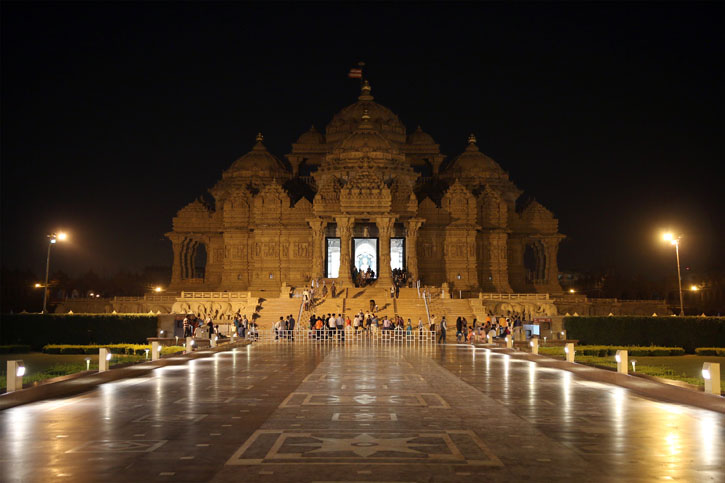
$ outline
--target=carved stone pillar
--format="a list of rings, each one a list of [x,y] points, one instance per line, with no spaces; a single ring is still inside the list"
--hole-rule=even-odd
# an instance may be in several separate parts
[[[561,292],[562,290],[558,278],[558,264],[557,260],[559,242],[564,238],[561,234],[556,236],[548,237],[542,240],[544,247],[546,256],[545,271],[545,278],[547,286],[549,292],[554,293]]]
[[[323,277],[324,257],[324,231],[327,223],[321,218],[312,218],[306,220],[312,229],[312,255],[311,276],[313,280],[317,280]]]
[[[414,282],[419,279],[417,249],[417,238],[419,229],[425,220],[423,219],[414,219],[407,220],[406,225],[406,269]]]
[[[345,289],[343,288],[353,287],[353,283],[351,273],[351,240],[352,230],[354,223],[354,217],[342,216],[344,217],[336,217],[337,229],[341,244],[340,255],[340,270],[339,272],[340,288]]]
[[[172,243],[173,257],[172,269],[170,285],[175,286],[180,283],[181,279],[182,251],[183,236],[172,232],[166,234],[167,238],[169,238]]]
[[[395,217],[380,217],[376,219],[376,224],[378,228],[379,236],[379,245],[380,259],[378,279],[378,285],[387,288],[393,284],[392,277],[390,247],[390,240],[392,235]]]

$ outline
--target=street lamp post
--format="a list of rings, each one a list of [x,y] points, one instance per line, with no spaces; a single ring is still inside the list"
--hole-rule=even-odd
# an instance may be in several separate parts
[[[683,295],[682,286],[680,265],[679,252],[679,246],[680,236],[676,237],[671,233],[665,233],[663,237],[664,241],[670,241],[670,243],[674,245],[676,249],[677,270],[678,278],[679,295],[680,307],[680,316],[684,316],[684,312]]]
[[[42,312],[43,314],[47,313],[47,303],[48,289],[49,269],[51,246],[57,243],[57,241],[64,241],[67,237],[66,233],[60,232],[62,233],[55,234],[55,233],[48,235],[49,240],[48,247],[46,263],[46,268],[44,290],[43,307]]]

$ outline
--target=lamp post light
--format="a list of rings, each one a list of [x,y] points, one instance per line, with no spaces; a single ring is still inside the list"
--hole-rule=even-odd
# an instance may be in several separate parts
[[[49,238],[46,264],[46,268],[44,290],[43,305],[42,312],[43,314],[47,313],[48,280],[49,276],[49,266],[50,260],[51,246],[55,244],[59,241],[65,241],[67,238],[67,234],[63,232],[55,233],[46,236]]]
[[[681,236],[676,237],[671,233],[668,232],[663,235],[663,240],[668,241],[675,246],[676,250],[677,269],[678,279],[679,294],[680,306],[680,316],[684,316],[684,311],[683,296],[681,275],[679,253],[679,245]]]

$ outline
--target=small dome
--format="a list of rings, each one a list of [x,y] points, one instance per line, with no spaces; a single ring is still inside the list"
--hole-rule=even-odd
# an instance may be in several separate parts
[[[430,135],[426,133],[422,130],[421,126],[418,126],[416,130],[407,137],[407,144],[412,145],[434,145],[435,143],[434,139]]]
[[[479,148],[476,144],[476,138],[472,133],[468,139],[468,145],[463,153],[454,159],[446,169],[447,172],[453,173],[457,173],[461,172],[473,176],[484,176],[493,174],[506,176],[504,170],[491,158],[480,152]]]
[[[263,137],[260,132],[256,138],[256,143],[251,151],[236,160],[231,166],[227,172],[230,174],[252,172],[261,172],[265,171],[269,172],[282,171],[286,172],[287,170],[283,162],[269,152],[262,143]]]
[[[308,131],[304,133],[297,139],[296,144],[307,145],[316,145],[325,144],[325,140],[323,135],[318,131],[316,129],[313,124]]]

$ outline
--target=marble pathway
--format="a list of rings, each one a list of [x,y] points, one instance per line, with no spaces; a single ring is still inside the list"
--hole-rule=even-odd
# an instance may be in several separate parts
[[[245,347],[181,365],[162,368],[145,377],[110,383],[77,397],[22,406],[0,412],[0,482],[90,481],[109,482],[146,481],[223,482],[231,481],[302,482],[380,481],[725,481],[725,416],[714,412],[646,400],[618,387],[580,380],[567,371],[546,368],[481,349],[451,345],[425,348],[385,347],[318,347],[280,343]]]

